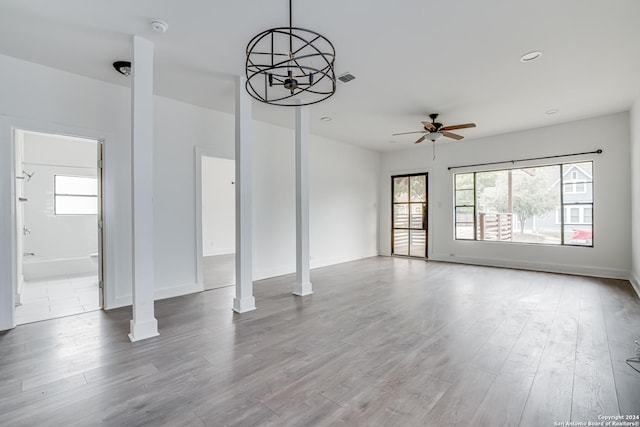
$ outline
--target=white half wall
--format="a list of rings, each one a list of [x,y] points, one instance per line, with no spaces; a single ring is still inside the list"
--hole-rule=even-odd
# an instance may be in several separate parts
[[[3,200],[14,200],[12,127],[104,139],[103,171],[105,238],[105,308],[113,308],[131,303],[131,116],[130,89],[32,63],[0,54],[0,194]],[[156,298],[172,297],[200,290],[197,281],[194,147],[205,148],[208,155],[228,159],[234,159],[234,119],[232,115],[156,96],[154,100],[154,234],[155,288]],[[310,136],[310,193],[311,265],[315,267],[377,255],[377,226],[376,217],[380,155],[375,152],[320,137]],[[294,130],[254,121],[252,132],[254,136],[254,279],[295,272]],[[0,329],[10,329],[14,296],[11,290],[15,281],[15,260],[11,259],[15,242],[15,213],[11,203],[2,203],[0,212]],[[123,85],[129,84],[123,75]]]
[[[210,256],[235,253],[235,247],[235,164],[234,160],[203,156],[201,160],[202,182],[202,244],[203,256]]]
[[[432,160],[432,143],[426,142],[414,149],[383,154],[379,199],[379,253],[390,255],[391,215],[390,200],[392,175],[408,172],[429,171],[429,241],[428,258],[437,260],[619,278],[628,278],[631,267],[631,174],[629,156],[629,114],[625,112],[611,115],[531,130],[472,140],[438,142],[436,161]],[[493,242],[457,241],[453,239],[453,172],[447,167],[461,165],[592,151],[599,148],[603,148],[604,154],[550,160],[528,164],[551,164],[590,159],[594,160],[594,223],[595,243],[594,248]],[[499,165],[483,169],[500,169]],[[608,129],[603,136],[602,129]],[[517,163],[521,166],[528,163]]]
[[[634,104],[630,113],[631,147],[631,213],[632,264],[630,280],[638,296],[640,296],[640,96]]]

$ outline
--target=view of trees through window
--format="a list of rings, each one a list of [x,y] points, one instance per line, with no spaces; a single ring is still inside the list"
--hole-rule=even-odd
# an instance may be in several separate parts
[[[548,166],[509,169],[493,171],[455,174],[455,239],[509,241],[513,242],[593,246],[593,195],[592,162],[583,162]]]

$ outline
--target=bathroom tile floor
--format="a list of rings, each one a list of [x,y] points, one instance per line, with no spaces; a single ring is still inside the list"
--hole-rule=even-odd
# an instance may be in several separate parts
[[[88,277],[58,278],[60,279],[25,282],[22,294],[22,305],[16,307],[16,321],[17,325],[83,313],[99,309],[99,292],[97,275]]]

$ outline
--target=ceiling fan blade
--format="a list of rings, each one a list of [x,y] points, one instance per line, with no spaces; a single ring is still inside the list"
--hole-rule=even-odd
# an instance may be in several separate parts
[[[422,130],[424,131],[407,132],[401,133],[397,133],[391,135],[394,136],[409,134],[422,133],[427,133],[427,131],[426,131]]]
[[[430,122],[422,121],[421,123],[427,128],[433,131],[434,130],[437,128]]]
[[[446,131],[442,131],[441,129],[441,134],[442,132],[443,136],[451,138],[456,140],[460,140],[464,138],[463,136],[453,133]]]
[[[441,130],[445,131],[452,130],[477,127],[476,126],[474,123],[469,123],[465,124],[462,124],[442,127]]]
[[[426,139],[426,135],[424,136],[423,136],[417,140],[415,141],[415,145],[416,144],[420,143]]]

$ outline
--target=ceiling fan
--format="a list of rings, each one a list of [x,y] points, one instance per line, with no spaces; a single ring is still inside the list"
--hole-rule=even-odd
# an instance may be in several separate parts
[[[391,135],[394,136],[418,133],[423,133],[424,135],[414,142],[417,144],[427,139],[434,142],[438,139],[443,136],[457,140],[460,140],[464,138],[463,136],[450,132],[452,130],[477,127],[474,123],[460,124],[459,125],[445,126],[441,123],[435,121],[439,115],[434,113],[429,115],[431,122],[425,121],[421,122],[424,128],[422,131],[398,133]]]

